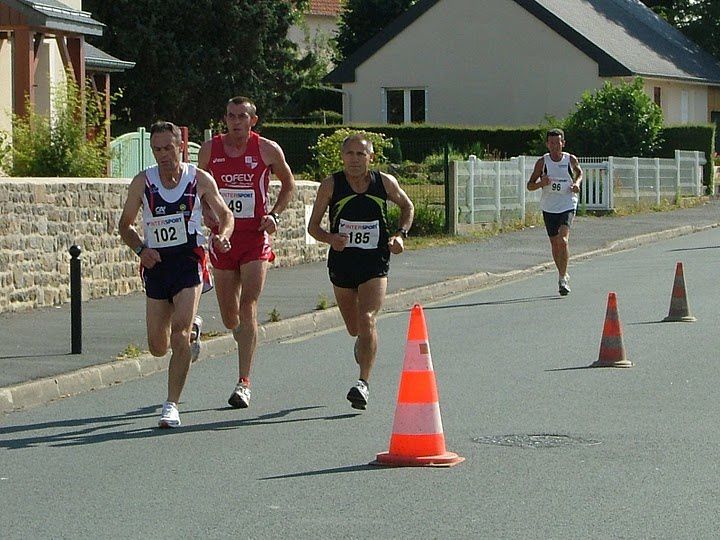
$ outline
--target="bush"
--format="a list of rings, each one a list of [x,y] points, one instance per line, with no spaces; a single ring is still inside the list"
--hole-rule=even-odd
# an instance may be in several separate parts
[[[421,236],[440,235],[445,233],[445,216],[444,209],[436,206],[431,205],[426,201],[419,203],[415,203],[415,212],[410,233],[414,236]],[[399,222],[400,210],[398,206],[394,205],[390,205],[388,209],[388,224],[390,232],[396,230]]]
[[[397,137],[391,138],[391,145],[388,149],[386,154],[388,162],[394,164],[399,164],[403,162],[403,156],[402,149],[400,141]]]
[[[548,131],[554,128],[560,128],[564,130],[563,121],[551,115],[545,115],[543,122],[540,123],[538,133],[531,143],[529,150],[529,154],[533,156],[543,156],[547,151],[546,140]],[[573,139],[568,146],[568,150],[576,154],[577,152],[572,145],[574,141]]]
[[[26,116],[12,115],[12,135],[4,132],[0,138],[0,167],[12,176],[33,177],[92,177],[105,176],[110,154],[106,147],[105,132],[101,111],[96,101],[90,97],[90,90],[88,85],[85,113],[85,123],[79,121],[81,106],[80,91],[68,73],[67,83],[53,88],[54,115],[52,119],[38,113],[28,101]],[[12,136],[12,144],[8,143]]]
[[[623,83],[617,86],[608,81],[593,94],[585,92],[576,110],[564,122],[568,147],[572,148],[574,154],[589,156],[652,156],[661,143],[659,136],[663,126],[662,111],[644,91],[642,79],[637,77],[632,83]]]
[[[343,164],[341,156],[341,145],[344,139],[350,135],[358,131],[347,128],[342,128],[329,135],[321,134],[318,138],[316,145],[311,147],[311,149],[315,157],[315,163],[316,167],[315,172],[318,178],[323,178],[335,172],[343,169]],[[375,156],[375,164],[381,164],[385,162],[384,150],[391,146],[392,142],[382,134],[372,132],[364,131],[368,138],[373,143]]]
[[[471,153],[481,156],[489,153],[504,159],[510,156],[528,154],[530,141],[538,137],[539,130],[537,126],[512,128],[439,126],[424,124],[409,124],[405,125],[375,125],[343,126],[349,129],[383,133],[389,138],[398,140],[401,147],[402,161],[422,162],[428,155],[440,152],[448,144],[464,154],[465,158]],[[329,135],[337,128],[325,125],[311,125],[268,123],[258,126],[258,130],[263,136],[278,142],[283,149],[289,164],[294,171],[310,170],[313,175],[315,166],[314,159],[307,149],[317,143],[318,137],[322,134]],[[472,150],[481,141],[483,150],[479,152]],[[395,154],[390,161],[395,164],[400,162]]]

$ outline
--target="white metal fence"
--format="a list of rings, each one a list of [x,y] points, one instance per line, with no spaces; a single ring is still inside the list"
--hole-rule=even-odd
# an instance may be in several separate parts
[[[620,201],[629,203],[647,200],[659,204],[663,198],[671,198],[677,195],[702,195],[703,166],[705,162],[704,153],[692,151],[676,151],[674,159],[649,158],[591,157],[578,158],[584,171],[584,177],[580,197],[580,206],[592,210],[612,210]],[[452,162],[450,180],[450,202],[455,211],[450,213],[450,232],[455,233],[464,227],[482,223],[524,219],[528,212],[539,212],[540,190],[530,192],[525,188],[538,157],[522,156],[505,161],[484,161],[471,156],[469,160]]]

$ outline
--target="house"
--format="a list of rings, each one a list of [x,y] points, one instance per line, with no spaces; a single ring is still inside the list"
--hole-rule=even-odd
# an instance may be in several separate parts
[[[104,25],[92,18],[90,13],[82,11],[81,0],[0,0],[0,130],[11,131],[11,113],[22,115],[26,112],[26,98],[30,100],[38,113],[52,114],[52,88],[65,80],[66,70],[70,72],[76,81],[91,80],[93,95],[87,98],[99,99],[102,91],[105,95],[100,108],[105,111],[105,118],[110,118],[109,79],[111,73],[131,68],[133,63],[120,60],[86,43],[84,37],[102,35]],[[83,93],[85,85],[79,85]]]
[[[288,32],[288,38],[297,44],[301,55],[305,53],[326,47],[327,43],[337,33],[339,19],[342,8],[342,0],[310,0],[308,8],[300,23],[293,25]]]
[[[572,111],[584,91],[598,89],[607,81],[622,81],[642,76],[647,94],[662,108],[666,124],[704,123],[712,120],[720,123],[720,63],[637,0],[420,0],[326,76],[326,82],[342,85],[344,95],[343,112],[345,122],[378,124],[418,122],[470,125],[536,125],[547,115],[563,118]]]

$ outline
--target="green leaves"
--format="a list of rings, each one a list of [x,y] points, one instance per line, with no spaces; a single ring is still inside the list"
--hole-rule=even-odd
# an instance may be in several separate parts
[[[332,173],[343,169],[343,164],[341,154],[341,144],[346,137],[359,131],[347,128],[340,128],[330,135],[326,135],[322,134],[318,137],[316,145],[310,148],[315,157],[316,163],[317,178],[324,178]],[[365,131],[366,136],[373,144],[376,164],[385,162],[384,152],[386,148],[392,147],[392,143],[390,139],[386,138],[384,134]]]
[[[564,125],[569,150],[578,155],[617,156],[644,156],[653,155],[660,145],[659,135],[663,125],[662,111],[644,91],[642,79],[637,78],[631,83],[622,83],[616,86],[607,81],[600,90],[593,93],[585,92],[575,111],[565,120]]]
[[[347,0],[341,16],[341,21],[336,40],[338,56],[335,60],[339,63],[355,52],[358,48],[404,12],[417,1],[415,0]]]
[[[105,143],[105,127],[99,105],[93,98],[88,84],[84,106],[77,86],[68,72],[67,83],[53,87],[53,116],[51,121],[47,115],[38,113],[28,100],[26,116],[12,116],[12,145],[6,144],[10,134],[0,132],[0,164],[5,171],[16,177],[95,177],[104,176],[109,156]]]
[[[223,117],[227,100],[236,95],[247,95],[257,103],[259,116],[265,117],[280,109],[303,83],[308,69],[297,69],[297,47],[286,38],[289,27],[300,14],[295,6],[307,3],[270,0],[175,0],[169,3],[150,0],[85,0],[84,7],[97,19],[107,24],[105,35],[97,40],[97,45],[107,52],[124,60],[136,62],[136,67],[123,73],[114,74],[111,81],[124,89],[115,126],[121,132],[149,124],[158,119],[165,119],[190,127],[192,138],[200,138],[204,129]]]

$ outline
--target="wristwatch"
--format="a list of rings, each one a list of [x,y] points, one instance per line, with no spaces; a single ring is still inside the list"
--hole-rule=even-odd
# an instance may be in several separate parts
[[[134,248],[133,249],[133,250],[137,256],[141,256],[142,251],[144,250],[146,246],[143,244],[142,244]]]
[[[405,239],[406,239],[408,235],[408,231],[406,229],[402,228],[398,228],[397,233],[398,233]]]
[[[274,212],[270,212],[269,215],[272,216],[275,221],[276,225],[280,223],[280,216],[278,213]]]

